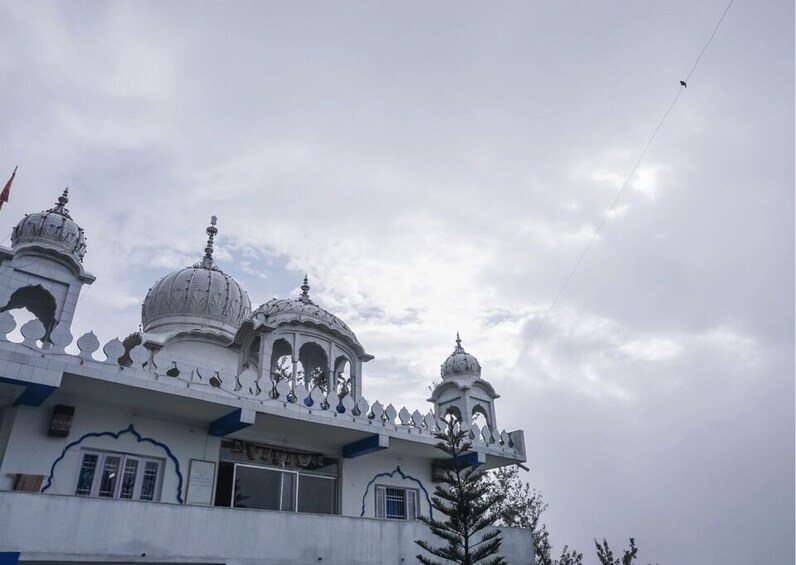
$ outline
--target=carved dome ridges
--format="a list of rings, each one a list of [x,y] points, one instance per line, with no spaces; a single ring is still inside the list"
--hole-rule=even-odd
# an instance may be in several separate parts
[[[14,228],[11,236],[12,248],[15,248],[38,244],[64,252],[81,263],[86,253],[86,243],[83,229],[72,219],[66,206],[68,202],[68,187],[59,198],[54,207],[39,213],[27,214]]]
[[[259,307],[251,314],[250,321],[254,326],[263,325],[274,327],[293,322],[302,323],[309,323],[326,328],[347,338],[353,343],[361,347],[353,331],[339,318],[313,302],[309,296],[310,288],[306,274],[301,289],[301,295],[294,299],[272,299]]]
[[[461,345],[461,340],[457,331],[456,345],[452,354],[445,360],[441,366],[441,377],[445,379],[456,376],[471,376],[480,377],[481,373],[481,367],[476,357],[467,353]]]
[[[204,257],[201,262],[165,276],[149,290],[142,306],[142,325],[144,331],[180,331],[203,330],[219,333],[224,337],[231,340],[242,323],[251,314],[251,304],[246,292],[237,281],[219,269],[214,263],[212,257],[214,236],[217,232],[215,215],[207,232],[209,237]]]
[[[255,310],[251,318],[260,317],[265,318],[266,323],[271,322],[303,321],[307,319],[314,320],[355,340],[354,332],[340,319],[314,303],[304,302],[300,299],[272,299]]]

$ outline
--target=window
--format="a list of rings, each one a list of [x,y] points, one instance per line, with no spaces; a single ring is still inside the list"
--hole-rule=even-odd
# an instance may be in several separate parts
[[[222,440],[219,460],[214,505],[218,506],[322,514],[339,514],[338,493],[339,461],[321,454],[238,440]]]
[[[313,475],[280,469],[240,464],[235,464],[231,505],[240,508],[331,514],[336,512],[336,479],[332,477]]]
[[[377,485],[375,488],[375,501],[376,503],[375,514],[377,518],[381,518],[403,520],[413,520],[417,518],[417,490],[396,487],[382,486]]]
[[[127,454],[115,453],[85,452],[83,456],[75,493],[77,495],[147,501],[154,501],[159,499],[160,478],[162,462],[156,459],[145,458]]]

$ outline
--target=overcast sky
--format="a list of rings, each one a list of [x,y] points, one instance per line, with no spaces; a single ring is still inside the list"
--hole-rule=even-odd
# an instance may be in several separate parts
[[[525,430],[531,481],[551,504],[545,516],[557,553],[565,543],[587,554],[586,563],[595,564],[592,538],[605,536],[618,549],[635,536],[642,561],[669,565],[790,564],[794,563],[794,6],[792,0],[737,1],[582,265],[535,339],[530,339],[712,31],[727,1],[439,2],[2,2],[0,9],[0,178],[20,164],[10,201],[0,213],[0,238],[25,214],[50,207],[65,185],[70,186],[70,210],[88,235],[86,267],[98,277],[79,303],[74,335],[93,329],[103,341],[138,330],[142,297],[157,278],[200,259],[209,215],[218,214],[217,263],[245,286],[254,304],[296,294],[306,271],[314,300],[346,321],[375,360],[365,366],[365,397],[421,409],[458,330],[499,394],[497,418],[500,428]]]

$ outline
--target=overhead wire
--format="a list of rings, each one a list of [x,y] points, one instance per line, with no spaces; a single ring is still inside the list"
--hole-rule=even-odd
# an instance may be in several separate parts
[[[589,241],[562,285],[546,310],[531,336],[525,342],[513,366],[512,371],[516,369],[540,331],[548,319],[552,311],[565,291],[611,215],[614,211],[620,199],[630,184],[637,170],[672,110],[679,100],[686,87],[688,82],[698,66],[704,54],[713,40],[735,0],[730,0],[696,59],[685,79],[681,81],[678,90],[648,139],[621,187],[593,233]]]

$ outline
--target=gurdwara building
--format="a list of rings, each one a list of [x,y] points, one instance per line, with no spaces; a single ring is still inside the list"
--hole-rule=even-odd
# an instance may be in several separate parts
[[[75,338],[70,331],[82,287],[96,281],[85,268],[85,234],[67,210],[66,190],[52,209],[24,216],[13,229],[10,248],[0,247],[0,564],[108,563],[257,564],[274,563],[395,564],[416,562],[416,538],[436,541],[417,516],[432,515],[431,497],[444,453],[437,448],[435,435],[452,416],[470,431],[472,446],[465,458],[488,469],[526,461],[523,432],[498,429],[494,404],[498,394],[482,376],[479,361],[463,349],[460,339],[441,367],[441,379],[429,397],[430,409],[397,409],[387,400],[370,402],[363,397],[363,366],[373,359],[348,325],[312,300],[306,277],[299,296],[272,300],[253,309],[245,289],[213,260],[216,221],[212,219],[203,255],[196,264],[166,275],[152,286],[143,300],[140,332],[102,344],[92,332]],[[529,531],[504,528],[501,552],[509,563],[532,563]],[[25,308],[35,316],[17,330],[13,310]]]

